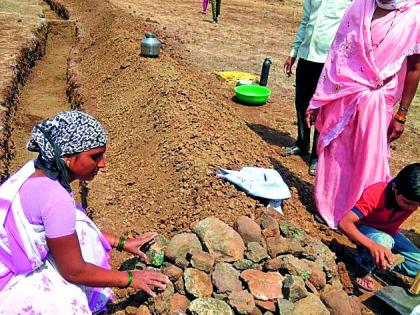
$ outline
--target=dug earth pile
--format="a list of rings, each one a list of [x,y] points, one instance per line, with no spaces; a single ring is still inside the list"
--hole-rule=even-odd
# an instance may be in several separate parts
[[[179,39],[162,34],[161,38],[164,42],[161,55],[158,59],[139,58],[139,39],[145,32],[144,21],[114,7],[107,2],[93,1],[81,4],[77,1],[64,1],[72,19],[78,22],[78,42],[71,56],[70,81],[76,82],[73,97],[83,109],[98,117],[104,124],[111,138],[107,150],[107,168],[96,180],[89,184],[89,204],[96,222],[118,234],[132,230],[143,232],[152,229],[167,235],[189,230],[191,225],[201,219],[213,215],[232,225],[236,217],[246,214],[253,217],[266,207],[215,177],[218,165],[226,168],[237,169],[243,166],[278,167],[289,186],[298,187],[292,190],[294,198],[285,205],[285,212],[292,218],[302,207],[299,197],[310,206],[312,201],[310,185],[305,185],[278,162],[277,155],[234,111],[224,95],[224,82],[185,61],[182,56],[182,49]]]

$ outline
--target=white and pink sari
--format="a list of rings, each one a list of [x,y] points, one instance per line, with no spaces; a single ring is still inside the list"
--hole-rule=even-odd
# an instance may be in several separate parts
[[[389,180],[389,145],[386,131],[392,118],[393,106],[401,99],[406,71],[407,56],[420,53],[420,0],[405,1],[405,6],[388,14],[384,17],[371,22],[376,6],[375,0],[355,0],[344,16],[334,40],[316,90],[308,109],[319,109],[315,126],[320,133],[318,144],[319,161],[315,182],[315,198],[317,209],[330,227],[336,228],[339,221],[354,205],[365,188],[374,183]]]
[[[26,217],[20,203],[19,190],[23,183],[36,171],[32,160],[0,186],[0,314],[43,314],[90,314],[103,311],[113,292],[110,288],[94,288],[72,284],[63,279],[55,266],[54,260],[49,253],[43,226],[31,224]],[[108,251],[111,247],[93,222],[89,219],[81,208],[76,207],[76,228],[84,260],[110,270]]]

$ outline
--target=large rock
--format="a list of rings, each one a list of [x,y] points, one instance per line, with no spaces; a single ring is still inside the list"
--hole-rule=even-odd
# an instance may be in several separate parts
[[[187,255],[189,255],[192,251],[197,250],[202,250],[202,246],[199,240],[195,234],[191,233],[182,233],[174,236],[170,241],[168,245],[165,249],[165,256],[176,263],[178,266],[187,267],[189,263],[187,259]]]
[[[246,257],[250,260],[256,263],[257,263],[264,259],[269,257],[267,253],[267,250],[258,243],[256,242],[249,242],[247,245],[247,250],[245,254]]]
[[[223,301],[212,298],[199,298],[194,300],[190,303],[188,307],[188,311],[193,315],[234,315],[233,311],[227,303]]]
[[[291,255],[286,255],[282,256],[279,256],[273,259],[267,261],[265,264],[266,269],[271,270],[278,270],[286,272],[292,275],[299,276],[305,280],[309,280],[317,289],[321,289],[325,286],[326,282],[326,276],[317,263],[304,259],[299,259]]]
[[[184,277],[179,277],[174,283],[174,287],[176,291],[177,292],[183,295],[185,295],[186,294],[185,287]]]
[[[226,261],[236,261],[243,258],[245,247],[244,243],[240,235],[234,230],[226,224],[214,217],[209,217],[195,224],[193,232],[197,234],[200,239],[208,250],[216,259]]]
[[[183,295],[176,293],[170,299],[170,313],[168,314],[186,314],[187,309],[190,302],[188,298]]]
[[[321,298],[322,302],[326,305],[332,315],[353,315],[352,302],[351,298],[346,294],[344,290],[327,285],[321,293]]]
[[[187,268],[184,273],[184,278],[185,288],[187,292],[197,298],[202,297],[210,297],[213,291],[213,287],[211,281],[210,276],[204,272],[197,269],[191,268]]]
[[[282,282],[283,278],[279,273],[273,272],[267,272],[267,273],[257,270],[246,270],[241,273],[241,277],[248,285],[250,291],[254,296],[256,298],[262,300],[269,300],[283,297],[282,292]]]
[[[178,280],[183,274],[183,270],[180,268],[174,265],[169,263],[165,263],[163,268],[162,271],[170,280],[174,282]]]
[[[242,314],[249,314],[253,311],[255,307],[255,303],[254,298],[248,291],[244,290],[242,291],[232,292],[229,296],[229,304],[235,309],[237,313]]]
[[[275,226],[277,227],[266,229],[262,231],[269,255],[273,258],[281,254],[287,253],[287,252],[289,248],[287,240],[281,236],[279,230],[278,226]]]
[[[171,282],[170,281],[167,285],[165,290],[157,295],[154,299],[153,297],[153,302],[150,307],[151,312],[154,314],[162,314],[169,313],[170,309],[170,300],[174,293],[174,288]]]
[[[283,236],[290,240],[294,239],[299,240],[305,239],[304,238],[308,235],[304,231],[300,229],[295,226],[289,221],[280,221],[279,224],[280,231]]]
[[[295,303],[294,302],[294,307],[292,313],[292,315],[330,315],[330,313],[326,307],[321,301],[318,297],[312,294],[309,294],[308,296],[302,299]]]
[[[287,275],[283,282],[283,293],[284,297],[294,303],[295,302],[307,296],[308,292],[305,287],[305,283],[303,279],[297,276]]]
[[[275,312],[276,308],[275,301],[273,300],[265,300],[267,301],[259,300],[255,300],[255,304],[261,309],[265,311],[268,311]]]
[[[279,312],[279,315],[292,315],[294,304],[291,302],[285,299],[277,299],[277,303]]]
[[[263,212],[257,221],[261,226],[264,229],[279,229],[279,225],[277,220],[272,216],[267,213],[268,212]]]
[[[160,267],[164,262],[164,253],[165,249],[169,243],[168,239],[160,235],[155,238],[155,243],[147,250],[146,254],[150,260],[150,264],[155,267]]]
[[[191,261],[191,265],[195,268],[206,272],[210,272],[212,269],[215,261],[213,256],[207,252],[195,250],[192,254]]]
[[[240,273],[228,263],[221,262],[215,265],[215,268],[212,274],[212,280],[214,285],[219,293],[239,291],[243,290],[242,289],[242,284],[239,278]]]
[[[335,253],[330,250],[328,246],[327,246],[319,240],[312,237],[306,236],[302,242],[304,243],[304,250],[301,256],[309,260],[316,262],[325,273],[328,280],[335,278],[338,274],[338,271],[336,262],[336,257]]]
[[[261,267],[258,263],[254,263],[253,261],[246,259],[242,259],[237,261],[232,265],[237,269],[239,270],[252,269],[261,269]]]
[[[362,304],[360,300],[355,296],[351,296],[350,298],[350,302],[352,309],[353,310],[352,315],[361,315],[362,313]]]
[[[263,315],[260,309],[256,306],[250,314],[251,315]]]
[[[259,225],[254,221],[248,217],[246,216],[239,216],[234,224],[234,229],[237,231],[247,245],[250,242],[258,242],[260,241],[262,236],[261,233],[261,229]]]

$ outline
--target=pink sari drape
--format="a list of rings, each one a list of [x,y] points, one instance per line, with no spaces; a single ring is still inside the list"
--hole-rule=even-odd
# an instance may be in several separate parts
[[[375,0],[355,0],[345,14],[338,30],[309,108],[319,110],[315,126],[320,133],[318,144],[319,161],[315,183],[315,199],[318,211],[331,228],[336,228],[339,221],[354,205],[365,188],[371,184],[389,179],[388,150],[387,131],[392,115],[393,106],[401,98],[406,70],[406,57],[420,52],[420,35],[419,28],[420,0],[408,1],[407,6],[376,21],[371,25],[372,17],[376,7]]]

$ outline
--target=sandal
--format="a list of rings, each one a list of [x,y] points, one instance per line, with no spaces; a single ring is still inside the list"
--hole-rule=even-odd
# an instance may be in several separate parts
[[[285,156],[298,155],[302,154],[302,151],[298,146],[294,145],[293,146],[287,147],[284,148],[284,153],[283,155]]]
[[[370,273],[365,276],[361,278],[356,278],[356,284],[361,288],[367,291],[371,292],[376,291],[376,283],[374,279],[372,277]]]
[[[311,162],[308,170],[308,174],[311,176],[315,176],[316,174],[317,166],[317,162],[316,160]]]

